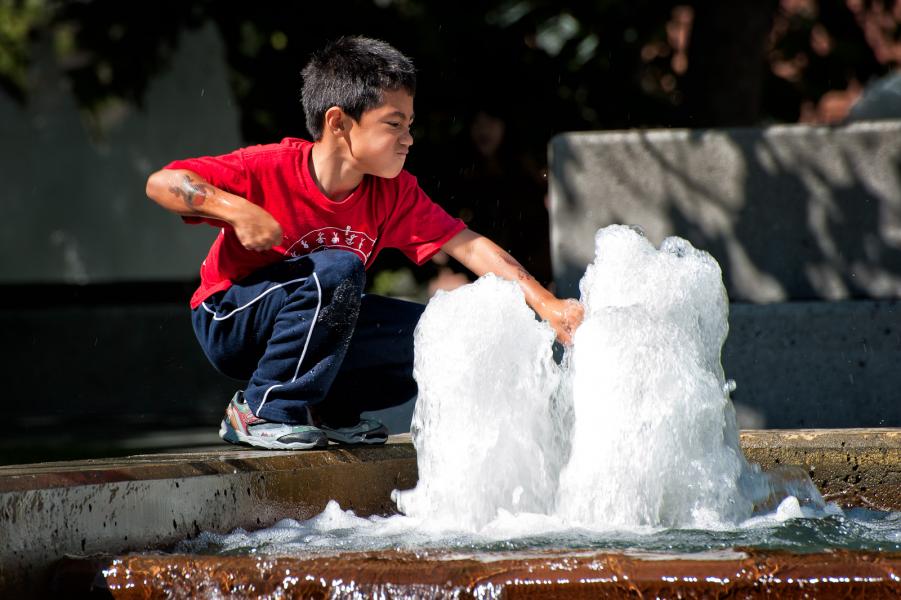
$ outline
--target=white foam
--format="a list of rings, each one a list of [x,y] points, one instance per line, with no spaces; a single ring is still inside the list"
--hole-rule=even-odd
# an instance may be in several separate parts
[[[743,495],[738,483],[746,466],[740,449],[734,415],[720,361],[720,351],[727,332],[727,301],[717,262],[706,253],[697,250],[684,240],[669,237],[657,251],[645,237],[628,227],[612,226],[597,233],[596,258],[579,285],[587,316],[575,335],[571,376],[575,422],[572,441],[572,455],[560,479],[558,511],[565,519],[586,525],[672,527],[702,525],[709,527],[720,521],[737,522],[751,515],[752,501]]]
[[[428,304],[415,333],[416,349],[414,375],[420,388],[411,429],[418,456],[419,482],[415,489],[394,495],[401,512],[422,520],[445,521],[450,527],[477,530],[498,516],[498,510],[547,514],[552,510],[561,456],[552,411],[552,398],[559,385],[560,372],[552,357],[553,332],[546,323],[538,322],[526,304],[518,284],[487,275],[474,283],[448,293],[440,292]]]
[[[511,533],[543,514],[563,528],[644,530],[677,527],[730,528],[748,519],[755,508],[788,496],[787,485],[804,487],[796,495],[819,509],[824,503],[805,475],[771,480],[743,458],[729,392],[736,386],[724,377],[719,355],[728,330],[728,303],[719,266],[711,256],[679,238],[667,238],[658,250],[634,228],[610,225],[596,235],[596,257],[579,285],[586,318],[575,334],[573,349],[561,369],[552,362],[550,348],[553,335],[547,325],[536,322],[517,285],[488,275],[473,284],[432,299],[416,331],[416,378],[420,388],[412,435],[418,452],[419,484],[414,490],[395,494],[401,511],[418,519],[476,531],[499,519]]]

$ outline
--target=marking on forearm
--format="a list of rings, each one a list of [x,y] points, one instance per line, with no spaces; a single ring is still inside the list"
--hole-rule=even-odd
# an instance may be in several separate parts
[[[517,277],[518,281],[530,280],[534,280],[534,277],[529,273],[526,270],[519,262],[507,253],[498,252],[497,255],[503,262],[516,269]]]
[[[214,188],[211,186],[202,182],[196,182],[189,176],[185,175],[184,180],[180,186],[175,186],[168,188],[175,196],[180,197],[189,209],[194,209],[203,205],[207,198],[213,194]]]

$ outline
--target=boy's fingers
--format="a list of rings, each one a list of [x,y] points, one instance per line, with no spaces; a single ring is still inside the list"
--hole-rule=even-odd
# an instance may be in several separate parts
[[[570,299],[565,301],[565,307],[562,312],[558,332],[558,340],[566,346],[572,345],[574,333],[581,323],[584,317],[584,308],[582,304],[575,300]]]
[[[267,231],[265,228],[246,228],[236,229],[237,236],[243,247],[248,250],[260,252],[269,250],[280,243],[283,239],[282,228],[277,224]]]

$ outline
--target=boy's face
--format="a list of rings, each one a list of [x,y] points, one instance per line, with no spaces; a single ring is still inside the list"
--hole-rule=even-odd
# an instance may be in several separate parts
[[[354,121],[349,130],[348,138],[351,154],[357,162],[357,167],[361,172],[385,178],[395,178],[402,170],[413,139],[409,131],[413,120],[413,97],[404,90],[383,92],[384,101],[382,105],[364,112],[359,121]]]

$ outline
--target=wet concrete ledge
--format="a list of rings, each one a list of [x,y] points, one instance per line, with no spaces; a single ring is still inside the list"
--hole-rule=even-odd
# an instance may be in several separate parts
[[[782,465],[802,465],[826,499],[844,507],[860,506],[882,510],[901,510],[901,428],[877,429],[804,429],[782,430],[746,430],[741,432],[741,446],[749,461],[760,464],[765,471]]]
[[[117,553],[164,547],[205,530],[226,532],[236,528],[259,529],[287,516],[302,519],[320,513],[331,498],[361,515],[390,514],[395,508],[389,497],[392,490],[414,487],[417,479],[415,452],[408,436],[399,436],[383,447],[340,448],[309,452],[279,452],[247,450],[223,444],[214,450],[118,458],[0,467],[0,597],[45,583],[52,564],[67,554]]]
[[[383,448],[337,448],[314,452],[274,452],[246,450],[225,445],[208,450],[112,459],[0,467],[0,593],[46,582],[53,564],[65,555],[120,554],[138,550],[161,549],[203,530],[226,532],[237,528],[254,529],[267,526],[284,517],[303,519],[319,514],[330,498],[361,515],[390,514],[394,509],[389,492],[412,487],[416,484],[416,456],[408,436],[396,436]],[[742,432],[742,445],[749,459],[767,469],[782,464],[802,464],[827,497],[843,506],[862,506],[901,511],[901,429],[851,429],[847,430],[766,430]]]

